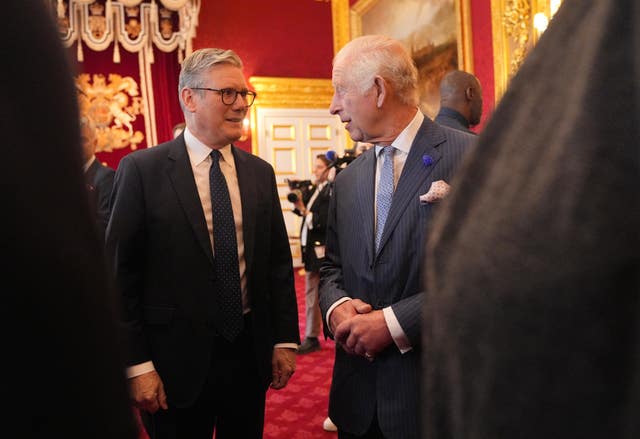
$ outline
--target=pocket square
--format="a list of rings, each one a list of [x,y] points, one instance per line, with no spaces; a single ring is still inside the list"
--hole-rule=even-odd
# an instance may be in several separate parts
[[[420,204],[434,203],[441,200],[448,194],[450,190],[450,186],[443,180],[433,181],[428,192],[419,196]]]

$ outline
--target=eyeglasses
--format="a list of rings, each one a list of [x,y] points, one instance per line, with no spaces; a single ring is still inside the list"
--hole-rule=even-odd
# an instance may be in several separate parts
[[[213,88],[203,87],[190,87],[191,89],[196,90],[204,90],[216,92],[220,93],[222,102],[226,105],[230,105],[234,104],[239,94],[243,98],[247,106],[251,106],[253,103],[257,95],[255,92],[244,90],[239,91],[232,88],[217,89]]]

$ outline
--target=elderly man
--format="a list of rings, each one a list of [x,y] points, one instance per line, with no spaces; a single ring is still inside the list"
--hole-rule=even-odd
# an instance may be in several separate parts
[[[475,136],[437,125],[418,110],[417,69],[402,43],[385,37],[373,35],[354,39],[335,56],[333,67],[333,85],[336,90],[329,111],[340,116],[353,141],[375,144],[337,175],[330,205],[326,245],[326,259],[321,269],[320,304],[330,332],[337,344],[330,398],[329,416],[339,428],[339,438],[416,438],[420,435],[418,411],[421,309],[424,298],[420,283],[420,270],[425,239],[430,220],[468,147],[474,143]]]

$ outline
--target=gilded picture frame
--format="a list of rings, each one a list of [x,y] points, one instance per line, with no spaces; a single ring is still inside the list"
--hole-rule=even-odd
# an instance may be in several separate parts
[[[505,92],[511,79],[516,73],[552,18],[560,7],[562,0],[491,0],[492,28],[492,34],[494,61],[494,81],[495,99],[496,105]]]
[[[421,110],[433,118],[439,107],[439,82],[447,71],[457,69],[473,72],[473,59],[470,18],[470,0],[423,0],[419,1],[399,0],[359,0],[349,7],[349,0],[332,0],[333,29],[335,53],[351,39],[365,34],[382,33],[402,41],[406,44],[418,66],[421,92]]]

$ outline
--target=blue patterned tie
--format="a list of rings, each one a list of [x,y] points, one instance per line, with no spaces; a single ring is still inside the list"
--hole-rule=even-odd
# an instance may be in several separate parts
[[[219,333],[229,341],[233,341],[241,332],[243,325],[243,316],[240,281],[235,225],[230,197],[225,178],[221,171],[219,161],[222,154],[217,150],[211,151],[212,164],[210,170],[210,186],[213,217],[213,228],[215,260],[215,271],[216,275],[215,286],[219,314],[216,320],[216,326]]]
[[[375,246],[376,252],[378,251],[386,220],[391,206],[394,189],[394,179],[393,156],[395,148],[391,146],[388,146],[383,148],[379,154],[379,158],[384,156],[384,160],[382,164],[378,186],[377,194],[376,207],[377,214],[376,221],[376,233]]]

